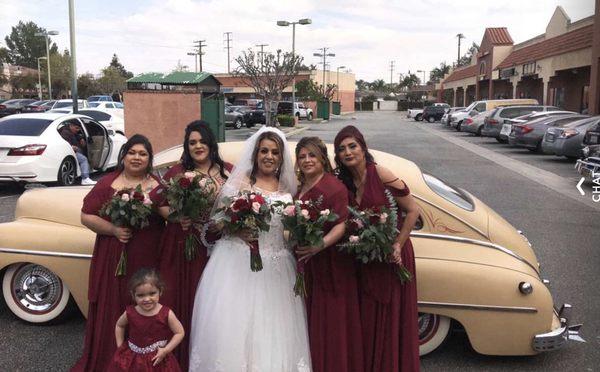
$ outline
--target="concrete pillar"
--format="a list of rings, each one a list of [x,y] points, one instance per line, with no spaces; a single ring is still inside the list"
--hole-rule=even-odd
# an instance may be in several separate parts
[[[548,103],[547,104],[548,87],[549,79],[547,79],[543,78],[543,85],[542,100],[541,104],[543,105],[547,105]]]
[[[518,80],[517,80],[513,82],[513,99],[516,99],[520,97],[517,96],[517,92]]]
[[[463,102],[462,106],[466,107],[467,105],[468,107],[467,102],[467,93],[468,85],[464,87],[463,88]]]
[[[453,105],[451,106],[456,107],[457,105],[457,88],[453,88]]]

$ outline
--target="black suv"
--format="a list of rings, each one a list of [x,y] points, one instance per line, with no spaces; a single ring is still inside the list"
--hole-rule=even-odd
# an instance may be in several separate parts
[[[442,116],[446,113],[446,111],[449,107],[444,106],[440,105],[434,105],[430,106],[426,106],[424,110],[422,115],[422,119],[425,121],[426,120],[431,123],[432,122],[441,120]]]

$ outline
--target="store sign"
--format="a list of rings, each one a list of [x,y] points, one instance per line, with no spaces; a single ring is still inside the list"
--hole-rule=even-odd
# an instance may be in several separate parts
[[[522,75],[525,76],[529,75],[533,75],[537,73],[536,70],[537,67],[536,62],[529,62],[531,63],[524,64],[523,67],[523,71]]]
[[[503,69],[499,71],[499,78],[502,79],[508,79],[516,75],[516,73],[515,68],[509,68],[507,69]]]

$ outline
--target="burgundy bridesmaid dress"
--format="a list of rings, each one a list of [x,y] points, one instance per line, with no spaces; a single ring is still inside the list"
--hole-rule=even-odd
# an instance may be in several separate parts
[[[97,235],[90,267],[88,290],[89,307],[85,333],[83,354],[71,371],[104,371],[110,362],[116,349],[115,330],[116,322],[127,306],[134,302],[128,288],[128,282],[132,274],[142,267],[157,267],[159,254],[159,243],[164,225],[163,219],[154,212],[149,219],[149,225],[143,229],[134,231],[132,238],[126,245],[127,255],[127,275],[116,277],[115,272],[121,255],[123,244],[112,235]],[[111,186],[112,182],[119,176],[120,172],[112,172],[103,177],[84,198],[82,213],[99,215],[100,208],[117,192]]]
[[[306,299],[311,357],[314,372],[363,371],[363,349],[359,308],[356,265],[353,257],[339,251],[336,246],[332,245],[309,259],[305,268],[305,277],[308,295]],[[333,175],[326,173],[320,181],[301,197],[302,202],[309,200],[316,201],[322,196],[321,210],[329,209],[338,215],[338,220],[325,225],[325,235],[337,224],[346,220],[348,213],[348,193],[344,185]]]
[[[170,309],[164,305],[155,316],[145,316],[137,312],[134,306],[127,306],[126,310],[128,322],[128,336],[124,343],[117,349],[107,370],[109,372],[177,372],[181,371],[180,367],[177,362],[176,358],[170,353],[157,365],[153,366],[152,358],[156,355],[157,348],[165,346],[173,335],[168,325],[168,317]]]
[[[193,261],[187,261],[184,256],[185,239],[190,230],[184,231],[179,223],[168,221],[160,243],[161,251],[159,262],[159,272],[166,285],[166,290],[161,296],[161,303],[170,307],[182,324],[185,331],[185,338],[173,352],[183,371],[188,370],[189,358],[189,337],[191,330],[191,321],[196,289],[208,260],[207,250],[200,240],[201,233],[196,229],[190,229],[198,240],[198,255]],[[164,187],[159,186],[151,192],[151,198],[155,204],[162,206],[168,206],[164,192]],[[175,164],[163,177],[165,182],[176,176],[185,172],[182,164]],[[225,169],[229,172],[232,168],[231,164],[225,163]],[[162,193],[157,192],[162,189]]]
[[[394,271],[394,263],[372,263],[359,265],[359,294],[364,347],[365,371],[372,372],[407,372],[418,371],[420,367],[419,360],[418,319],[416,281],[414,252],[409,238],[402,249],[402,264],[413,274],[413,279],[409,283],[401,284]],[[388,204],[385,192],[386,187],[382,182],[377,172],[375,164],[368,163],[366,181],[363,195],[359,205],[359,209],[365,209]],[[387,186],[388,190],[395,196],[405,196],[409,194],[408,188],[400,190]],[[398,229],[400,229],[403,222],[399,216]]]

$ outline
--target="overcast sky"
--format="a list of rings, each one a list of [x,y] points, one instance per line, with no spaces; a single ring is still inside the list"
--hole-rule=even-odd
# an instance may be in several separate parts
[[[395,61],[394,82],[400,72],[423,70],[429,71],[443,61],[450,63],[456,59],[457,49],[455,34],[462,33],[467,37],[463,44],[480,43],[486,27],[507,27],[514,41],[518,43],[543,33],[557,5],[561,5],[573,21],[592,15],[594,11],[594,0],[476,0],[437,0],[389,1],[376,0],[360,1],[354,6],[351,1],[315,0],[211,0],[207,1],[177,0],[87,0],[75,2],[78,73],[90,72],[96,74],[109,63],[113,53],[117,54],[126,68],[137,74],[150,71],[170,72],[179,61],[194,71],[194,58],[185,54],[192,51],[192,42],[199,39],[206,40],[204,70],[215,73],[227,72],[227,54],[224,48],[224,31],[232,32],[232,61],[242,50],[267,43],[266,51],[291,50],[292,27],[277,27],[276,21],[312,18],[313,24],[296,26],[296,52],[304,56],[306,64],[318,64],[320,60],[312,55],[318,48],[327,47],[337,55],[331,59],[331,67],[346,66],[360,79],[371,81],[380,78],[390,81],[390,61]],[[57,30],[61,35],[53,37],[61,50],[69,47],[68,0],[0,0],[0,45],[4,45],[4,38],[19,20],[32,21],[49,30]]]

